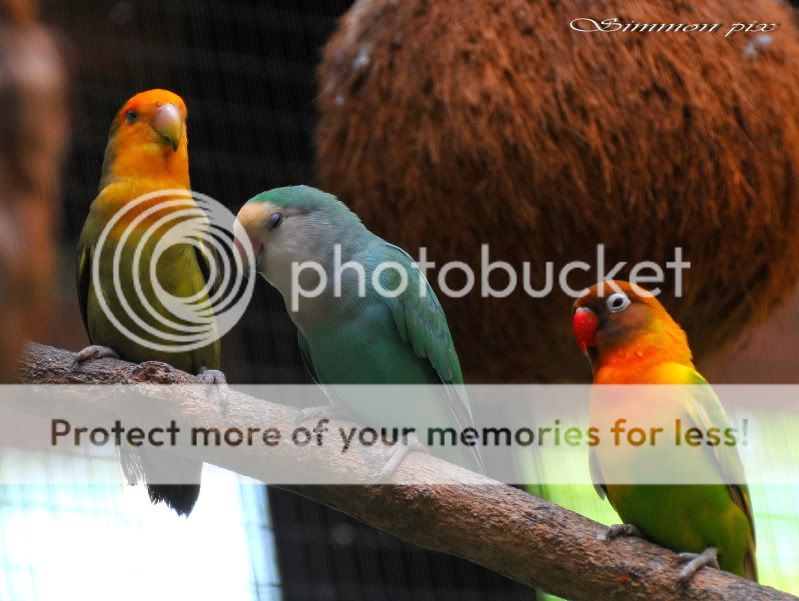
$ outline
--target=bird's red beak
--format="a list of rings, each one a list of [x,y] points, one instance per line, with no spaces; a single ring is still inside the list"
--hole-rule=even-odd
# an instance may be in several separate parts
[[[586,307],[580,307],[574,312],[573,319],[573,327],[574,333],[581,351],[586,354],[589,346],[593,345],[596,334],[599,327],[599,319],[595,313],[590,309]]]

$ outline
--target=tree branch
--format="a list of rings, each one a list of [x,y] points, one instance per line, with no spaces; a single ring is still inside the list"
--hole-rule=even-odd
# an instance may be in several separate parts
[[[605,527],[575,513],[422,453],[411,453],[393,476],[399,486],[280,486],[295,493],[331,507],[410,543],[465,558],[524,584],[575,600],[665,601],[678,600],[785,600],[797,598],[714,569],[703,568],[687,587],[678,587],[678,564],[674,553],[637,538],[621,538],[608,543],[596,540]],[[199,381],[193,376],[154,361],[137,365],[114,359],[98,360],[72,372],[73,353],[32,343],[20,363],[19,382],[33,384],[69,383],[78,384],[195,384]],[[298,456],[274,447],[266,458],[263,448],[238,449],[233,453],[202,447],[191,456],[263,481],[278,481],[281,470],[303,470],[303,462],[324,462],[324,469],[343,470],[363,476],[363,482],[374,482],[375,473],[367,457],[340,453],[330,448],[320,454]],[[249,397],[230,390],[229,408],[236,418],[255,423],[266,423],[290,430],[296,423],[298,412],[292,408]],[[220,423],[220,408],[200,397],[181,400],[147,408],[163,419],[189,418],[198,423],[212,425]],[[62,400],[74,411],[85,406],[86,414],[96,416],[108,400],[88,392]],[[413,474],[435,473],[469,484],[459,485],[403,485]],[[52,415],[53,406],[41,407],[20,404],[17,409],[40,415]]]

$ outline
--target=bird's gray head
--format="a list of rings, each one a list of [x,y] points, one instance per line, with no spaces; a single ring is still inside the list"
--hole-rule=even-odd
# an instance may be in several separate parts
[[[251,199],[242,207],[237,216],[237,228],[242,228],[252,243],[256,261],[256,270],[268,281],[286,295],[291,284],[291,264],[311,261],[320,263],[326,270],[332,263],[336,244],[341,244],[344,261],[348,257],[359,235],[366,231],[357,216],[334,196],[309,186],[292,186],[273,189],[259,194]]]

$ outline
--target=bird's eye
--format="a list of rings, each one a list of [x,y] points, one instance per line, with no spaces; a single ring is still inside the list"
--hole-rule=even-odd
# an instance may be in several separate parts
[[[626,309],[631,303],[631,302],[627,295],[621,292],[617,292],[610,295],[606,301],[606,305],[609,311],[613,313],[620,312]]]
[[[128,124],[131,124],[137,121],[138,117],[138,113],[134,110],[128,110],[125,115],[125,119]]]
[[[279,213],[275,213],[270,216],[268,223],[268,229],[271,230],[277,229],[280,226],[284,219],[283,215]]]

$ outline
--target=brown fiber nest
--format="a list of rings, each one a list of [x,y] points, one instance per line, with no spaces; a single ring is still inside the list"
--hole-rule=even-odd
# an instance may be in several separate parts
[[[504,259],[521,268],[522,261],[532,261],[534,282],[541,285],[545,260],[559,266],[575,258],[595,264],[596,243],[605,243],[609,262],[653,260],[664,264],[679,245],[693,265],[686,275],[684,298],[674,299],[672,278],[662,299],[689,334],[695,354],[701,359],[733,342],[778,307],[798,281],[799,259],[799,36],[789,8],[774,0],[618,1],[411,0],[361,0],[353,6],[324,50],[319,72],[320,118],[316,139],[319,184],[349,204],[375,232],[416,254],[421,245],[437,263],[459,258],[477,266],[480,243],[490,243],[491,259]],[[554,381],[580,379],[589,375],[570,333],[570,298],[560,293],[535,301],[520,291],[506,299],[442,298],[469,381]],[[724,38],[725,27],[714,33],[577,33],[568,27],[573,17],[614,18],[642,23],[780,22],[768,39],[743,33]],[[577,281],[573,285],[591,283],[596,275]]]

